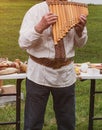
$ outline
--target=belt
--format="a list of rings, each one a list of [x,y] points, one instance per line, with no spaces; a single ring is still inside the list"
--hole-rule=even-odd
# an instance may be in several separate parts
[[[34,56],[30,55],[29,55],[31,59],[37,63],[42,65],[48,67],[55,69],[58,69],[62,67],[63,66],[69,65],[73,60],[73,57],[64,59],[65,58],[57,58],[53,59],[47,58],[38,58]]]

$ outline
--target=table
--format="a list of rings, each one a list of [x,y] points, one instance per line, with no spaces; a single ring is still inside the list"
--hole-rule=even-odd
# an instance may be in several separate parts
[[[94,105],[95,101],[94,103],[95,98],[95,94],[98,93],[102,93],[102,91],[95,91],[96,84],[96,80],[101,79],[102,79],[102,74],[96,75],[90,75],[86,73],[82,73],[78,76],[77,77],[78,79],[85,80],[91,80],[90,87],[90,99],[89,114],[89,121],[88,130],[93,130],[93,120],[102,120],[102,118],[94,118]],[[20,96],[21,92],[21,84],[22,80],[26,78],[26,74],[25,73],[23,74],[16,74],[4,75],[0,76],[0,80],[5,80],[16,79],[16,91],[17,91],[15,95],[16,95],[16,121],[14,122],[8,122],[0,123],[0,125],[12,124],[16,124],[16,130],[20,130],[20,106],[21,94]],[[2,95],[0,93],[0,96],[8,96],[8,95]],[[9,95],[10,96],[15,94],[9,94]]]
[[[93,130],[93,121],[96,120],[102,120],[102,118],[94,117],[94,112],[95,98],[95,94],[97,94],[102,93],[102,91],[95,91],[96,85],[96,80],[101,79],[102,79],[102,74],[92,75],[91,75],[87,73],[81,73],[78,77],[79,79],[84,80],[91,80],[90,87],[90,99],[89,114],[89,119],[88,130]]]
[[[6,80],[15,79],[16,81],[16,93],[14,94],[0,94],[0,96],[11,96],[15,95],[16,97],[16,121],[14,122],[4,122],[0,123],[0,125],[8,125],[15,124],[16,126],[16,130],[20,130],[20,108],[21,94],[21,84],[22,80],[26,78],[26,74],[24,73],[20,73],[22,74],[16,74],[4,75],[0,76],[0,80]]]

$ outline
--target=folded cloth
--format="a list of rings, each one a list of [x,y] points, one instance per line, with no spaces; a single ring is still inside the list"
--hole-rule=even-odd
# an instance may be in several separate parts
[[[39,64],[41,64],[41,65],[49,67],[54,69],[58,69],[62,67],[63,66],[65,66],[69,64],[73,61],[73,57],[67,58],[57,58],[53,59],[49,58],[38,58],[34,56],[30,55],[29,55],[31,59]]]

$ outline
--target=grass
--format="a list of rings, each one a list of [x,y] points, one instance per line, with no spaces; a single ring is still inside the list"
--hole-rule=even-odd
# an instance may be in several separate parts
[[[101,44],[102,38],[102,21],[101,23],[102,19],[102,7],[101,5],[97,6],[91,5],[89,7],[89,13],[87,26],[88,32],[88,41],[86,45],[83,49],[81,48],[82,49],[77,49],[76,54],[76,61],[81,62],[85,62],[87,61],[101,63],[102,61],[102,50],[101,52],[102,48]]]
[[[22,20],[25,13],[32,5],[41,1],[35,0],[0,0],[0,57],[7,57],[11,60],[13,60],[19,57],[22,61],[26,61],[28,56],[27,56],[26,52],[21,50],[18,45],[18,43],[19,31]],[[76,50],[75,62],[86,62],[88,61],[97,63],[101,62],[102,64],[102,42],[101,44],[102,38],[102,5],[96,5],[98,6],[93,5],[89,5],[89,13],[87,25],[88,31],[88,40],[87,45],[83,47],[85,48],[77,49]],[[76,82],[76,130],[87,130],[88,125],[89,105],[89,99],[90,81],[88,80],[83,82],[79,81]],[[47,106],[45,119],[44,128],[43,130],[56,130],[56,123],[52,106],[52,98],[50,97],[49,101]],[[11,103],[13,104],[8,104],[4,107],[0,107],[0,121],[16,120],[15,119],[15,103]],[[97,95],[95,101],[95,115],[98,116],[102,116],[102,95]],[[23,130],[23,126],[24,106],[24,101],[22,101],[21,106],[21,130]],[[97,130],[102,130],[102,121],[95,121],[94,124],[94,129]],[[0,126],[0,130],[15,130],[15,126]],[[97,79],[97,90],[101,90],[101,81]],[[25,97],[25,81],[23,81],[22,86],[22,93],[23,91]],[[4,84],[15,83],[15,81],[9,80],[11,81],[6,80],[8,81],[4,81]]]

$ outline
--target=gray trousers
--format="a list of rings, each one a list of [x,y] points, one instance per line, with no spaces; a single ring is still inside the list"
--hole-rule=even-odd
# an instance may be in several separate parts
[[[54,88],[40,85],[33,82],[27,79],[26,82],[26,96],[25,109],[24,126],[24,130],[42,130],[44,122],[44,117],[47,103],[50,93],[52,94],[53,100],[53,107],[55,114],[57,125],[57,129],[60,130],[75,130],[75,84],[74,84],[71,86],[66,87],[62,88]]]

